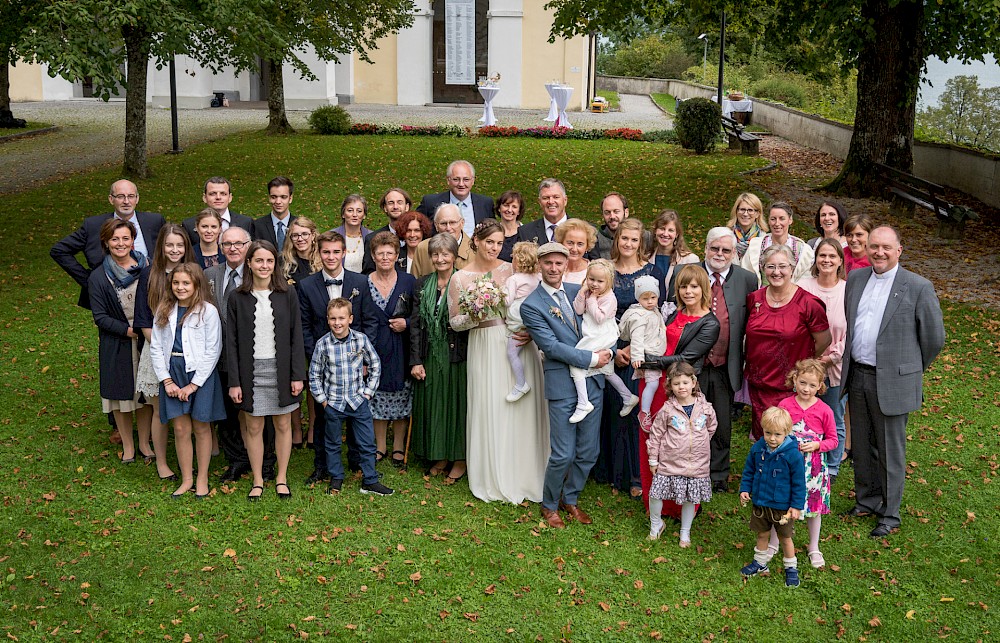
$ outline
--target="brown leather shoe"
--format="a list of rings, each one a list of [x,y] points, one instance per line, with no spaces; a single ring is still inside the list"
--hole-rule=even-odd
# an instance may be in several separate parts
[[[589,515],[575,505],[571,505],[562,503],[560,505],[560,509],[568,513],[570,518],[582,524],[589,525],[593,522]]]
[[[561,529],[565,528],[565,525],[558,512],[554,510],[550,510],[543,507],[541,509],[541,516],[547,523],[550,528]]]

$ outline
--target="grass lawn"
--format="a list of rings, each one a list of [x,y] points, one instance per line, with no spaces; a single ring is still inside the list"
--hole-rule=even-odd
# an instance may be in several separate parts
[[[24,133],[53,126],[49,123],[47,123],[28,121],[26,128],[0,128],[0,137]]]
[[[596,94],[605,98],[609,104],[609,109],[618,110],[620,106],[619,96],[617,92],[606,90],[597,90]]]
[[[672,95],[664,93],[652,93],[651,97],[655,103],[671,114],[676,114],[676,100]]]
[[[76,307],[77,288],[46,255],[52,243],[75,228],[84,216],[105,211],[112,170],[100,170],[7,198],[0,242],[5,249],[0,308],[5,328],[0,344],[4,385],[0,391],[0,495],[3,499],[0,557],[4,613],[0,633],[13,640],[199,640],[264,641],[330,637],[367,640],[590,640],[682,639],[773,640],[777,629],[789,640],[924,640],[941,636],[966,641],[996,637],[998,517],[996,487],[1000,393],[997,388],[999,315],[973,308],[945,304],[949,342],[927,377],[928,404],[910,422],[909,474],[902,532],[881,543],[868,539],[871,522],[828,519],[822,535],[828,570],[813,571],[802,553],[803,587],[786,591],[781,573],[743,583],[738,569],[751,559],[752,537],[735,493],[717,496],[694,523],[692,550],[678,550],[673,525],[658,544],[644,541],[649,526],[638,502],[591,482],[581,501],[596,523],[555,532],[539,526],[537,505],[484,504],[472,497],[465,480],[450,488],[422,478],[419,464],[403,475],[384,464],[385,481],[398,492],[387,499],[359,495],[352,480],[338,498],[301,486],[311,467],[311,452],[294,452],[291,465],[292,501],[280,502],[269,484],[262,503],[247,503],[248,482],[217,489],[206,502],[171,501],[153,466],[122,466],[108,440],[97,387],[97,333],[88,312]],[[595,221],[600,196],[613,189],[628,194],[634,213],[648,220],[662,207],[680,210],[696,250],[709,227],[724,223],[734,196],[746,188],[736,173],[766,163],[763,159],[719,153],[696,158],[673,146],[614,141],[296,136],[282,139],[247,133],[151,161],[157,176],[140,184],[141,209],[159,211],[175,222],[200,210],[201,181],[214,174],[228,175],[234,182],[234,210],[257,216],[267,211],[264,183],[279,172],[296,180],[294,211],[332,227],[343,195],[357,190],[374,202],[388,186],[403,185],[415,196],[442,189],[445,163],[459,156],[473,161],[479,174],[476,190],[493,195],[512,186],[530,197],[541,177],[557,176],[567,181],[570,214]],[[850,467],[845,467],[834,491],[833,512],[849,509]],[[749,445],[736,437],[734,471],[739,472]],[[212,481],[224,465],[216,459]]]

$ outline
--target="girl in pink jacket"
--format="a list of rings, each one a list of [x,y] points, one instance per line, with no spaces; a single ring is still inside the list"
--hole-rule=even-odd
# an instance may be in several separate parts
[[[661,515],[664,500],[671,500],[681,505],[681,522],[679,546],[683,548],[691,547],[690,532],[697,504],[709,501],[712,497],[710,475],[710,441],[717,427],[715,410],[700,391],[694,368],[686,362],[678,362],[671,366],[667,374],[668,397],[653,421],[647,443],[648,462],[653,478],[648,495],[650,522],[649,540],[658,540],[665,528]]]

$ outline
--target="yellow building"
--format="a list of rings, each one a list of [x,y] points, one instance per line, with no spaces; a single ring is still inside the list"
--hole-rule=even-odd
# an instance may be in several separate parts
[[[548,41],[553,15],[543,8],[546,0],[415,0],[412,26],[379,41],[377,50],[370,52],[373,65],[360,60],[357,53],[332,62],[319,61],[311,51],[303,55],[318,80],[305,81],[287,64],[284,69],[285,104],[292,109],[310,109],[320,105],[352,102],[407,105],[482,103],[476,85],[481,78],[500,75],[500,91],[493,103],[498,107],[545,109],[550,105],[545,83],[555,81],[574,87],[571,109],[586,109],[594,92],[594,59],[596,48],[593,36]],[[176,57],[178,102],[182,108],[208,108],[215,94],[223,91],[230,100],[266,100],[268,81],[267,74],[224,69],[215,74],[184,55]],[[87,81],[50,78],[44,65],[21,64],[11,70],[11,94],[14,101],[64,100],[91,96]],[[163,106],[169,103],[169,80],[166,68],[158,70],[150,63],[148,102]]]

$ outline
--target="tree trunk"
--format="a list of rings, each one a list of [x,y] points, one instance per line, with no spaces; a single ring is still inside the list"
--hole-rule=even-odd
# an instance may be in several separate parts
[[[269,86],[268,99],[269,123],[265,131],[269,134],[285,134],[294,133],[294,129],[290,125],[287,119],[284,101],[282,62],[271,59],[268,63],[269,67]]]
[[[826,188],[832,191],[854,197],[878,195],[884,186],[872,169],[872,163],[883,163],[906,172],[912,172],[912,151],[917,95],[920,73],[924,58],[924,10],[922,2],[914,0],[867,0],[862,7],[862,17],[870,22],[872,36],[859,54],[857,87],[858,99],[853,136],[841,173]]]
[[[11,111],[9,72],[9,54],[0,54],[0,128],[22,128],[26,126],[26,122],[21,119],[15,119]]]
[[[135,179],[148,178],[151,174],[148,163],[147,154],[146,100],[148,63],[150,54],[151,35],[141,24],[136,26],[122,26],[122,32],[126,50],[126,114],[123,171],[124,176]]]

